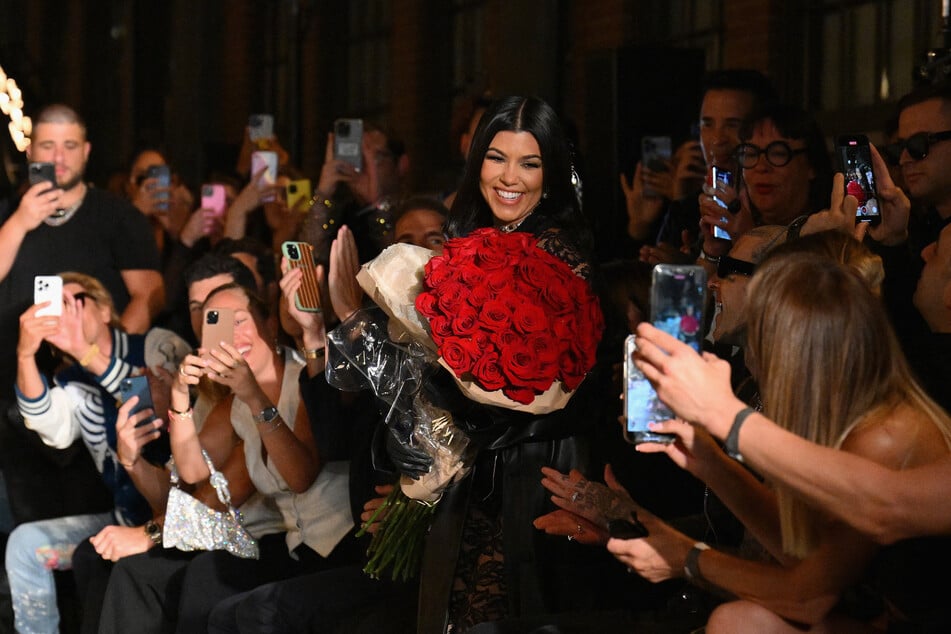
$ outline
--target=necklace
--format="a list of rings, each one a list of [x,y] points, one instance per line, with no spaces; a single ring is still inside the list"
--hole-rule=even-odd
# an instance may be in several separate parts
[[[83,193],[76,202],[68,207],[62,209],[58,209],[43,221],[46,225],[54,227],[60,226],[69,221],[83,203],[87,191],[84,183],[83,186]]]
[[[505,225],[500,226],[499,230],[504,233],[510,233],[516,231],[535,211],[538,207],[537,203],[528,214],[519,220],[515,222]]]

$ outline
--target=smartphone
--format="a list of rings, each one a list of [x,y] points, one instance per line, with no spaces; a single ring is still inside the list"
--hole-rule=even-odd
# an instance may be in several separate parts
[[[161,201],[156,204],[156,208],[162,210],[168,210],[169,204],[170,194],[167,189],[171,186],[171,173],[168,165],[152,165],[147,168],[146,175],[147,178],[154,178],[156,181],[156,186],[165,189],[167,191],[155,192],[154,197],[157,201]]]
[[[147,376],[140,375],[128,377],[122,380],[119,385],[120,399],[123,403],[133,396],[138,396],[138,401],[129,414],[134,414],[146,409],[152,409],[154,413],[155,409]],[[141,451],[142,457],[151,463],[162,466],[167,462],[171,454],[170,443],[167,426],[163,425],[160,429],[160,436],[143,446]],[[140,422],[135,426],[140,427],[148,424],[154,419],[146,419]]]
[[[34,277],[34,304],[38,304],[49,301],[50,305],[40,309],[36,312],[36,316],[61,316],[63,308],[63,281],[61,277],[57,276],[49,276],[39,275]]]
[[[846,194],[854,196],[858,201],[858,207],[856,213],[856,222],[867,222],[873,225],[879,224],[881,220],[879,204],[873,170],[868,138],[864,135],[846,135],[836,138],[836,152],[839,170],[844,174],[846,187]]]
[[[201,208],[213,211],[214,217],[220,218],[225,215],[227,205],[226,200],[226,193],[224,185],[219,183],[207,183],[202,185],[201,190]]]
[[[271,184],[275,183],[278,173],[278,157],[276,151],[264,150],[258,150],[251,153],[251,172],[252,176],[266,168],[266,172],[263,178],[265,182]],[[263,202],[274,202],[274,196],[270,194],[262,197]]]
[[[362,171],[362,153],[363,119],[343,118],[334,121],[334,158],[344,161],[352,165],[356,171]]]
[[[671,137],[667,136],[645,136],[641,138],[641,164],[645,167],[656,172],[663,172],[669,169],[667,161],[669,160],[672,154],[672,146]],[[656,197],[659,193],[646,186],[644,189],[645,196]]]
[[[30,162],[28,168],[28,178],[30,185],[34,185],[38,183],[45,182],[51,183],[52,187],[44,191],[44,194],[57,186],[55,171],[55,164],[51,162]]]
[[[733,172],[714,165],[711,169],[711,178],[713,185],[712,195],[713,201],[723,208],[727,213],[729,209],[729,204],[720,196],[726,188],[735,189],[735,181]],[[713,237],[726,240],[732,240],[728,232],[718,226],[714,226],[713,231]],[[735,190],[732,192],[735,197]]]
[[[251,114],[248,119],[249,140],[255,142],[271,138],[274,134],[274,118],[272,114],[266,113],[261,113],[257,114]]]
[[[699,352],[701,348],[707,294],[706,273],[702,266],[659,264],[653,268],[651,291],[651,322],[656,327],[686,343]],[[669,443],[675,441],[675,435],[654,433],[648,429],[648,423],[671,419],[675,416],[666,405],[661,402],[650,383],[633,363],[633,354],[636,349],[635,335],[629,335],[625,341],[623,365],[624,383],[624,403],[626,423],[624,431],[624,439],[633,444],[648,442]]]
[[[207,350],[218,349],[221,341],[232,344],[234,337],[234,309],[222,308],[210,308],[204,310],[201,334],[201,347]]]
[[[301,268],[303,272],[302,284],[295,295],[295,304],[301,311],[316,312],[321,312],[320,289],[320,281],[317,274],[312,245],[306,242],[287,241],[282,244],[282,253],[287,259],[291,268]]]
[[[297,179],[288,183],[286,187],[286,197],[288,209],[294,210],[300,201],[308,201],[312,195],[312,188],[310,179]],[[305,213],[310,209],[307,205],[301,204],[299,211]]]

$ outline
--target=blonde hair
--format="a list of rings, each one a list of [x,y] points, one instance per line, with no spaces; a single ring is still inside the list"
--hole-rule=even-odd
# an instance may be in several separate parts
[[[108,307],[110,312],[109,326],[117,329],[121,329],[121,322],[110,293],[98,279],[92,276],[86,274],[75,272],[63,272],[58,275],[62,278],[64,284],[74,283],[79,285],[83,288],[83,292],[100,307]]]
[[[817,257],[814,251],[775,251],[761,263],[750,284],[747,306],[748,352],[756,364],[765,414],[789,431],[818,444],[838,448],[856,426],[888,414],[891,409],[905,404],[924,413],[940,430],[951,447],[951,418],[923,392],[913,377],[881,303],[858,272],[829,258]],[[818,545],[818,514],[787,489],[777,487],[784,551],[802,558]]]

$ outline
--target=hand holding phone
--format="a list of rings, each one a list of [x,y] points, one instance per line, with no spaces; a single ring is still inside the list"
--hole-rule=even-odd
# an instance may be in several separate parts
[[[40,304],[44,302],[49,302],[49,305],[38,310],[35,314],[37,317],[44,316],[61,316],[63,309],[63,281],[61,277],[57,276],[48,276],[40,275],[34,277],[34,304]]]
[[[147,418],[137,423],[136,429],[150,424],[157,416],[147,375],[139,375],[125,378],[121,381],[119,387],[121,402],[125,403],[133,396],[138,396],[138,400],[129,413],[129,417],[146,409],[153,409],[153,418]],[[164,466],[171,454],[170,443],[167,428],[164,424],[159,430],[160,435],[156,438],[142,446],[140,452],[143,458],[155,465]]]
[[[653,268],[651,294],[651,321],[654,326],[690,345],[699,352],[701,348],[707,294],[706,273],[702,266],[659,264]],[[648,424],[674,418],[674,414],[659,398],[650,382],[637,368],[633,360],[633,354],[636,349],[635,335],[629,335],[625,341],[623,366],[625,420],[624,439],[633,444],[648,442],[669,443],[676,439],[676,435],[655,433],[649,429]]]
[[[880,224],[881,218],[877,190],[868,138],[864,135],[847,135],[836,138],[836,151],[838,166],[845,178],[846,194],[854,196],[858,202],[856,217],[856,222],[867,222],[873,225]]]
[[[672,144],[671,137],[667,136],[646,136],[641,138],[641,163],[644,167],[653,172],[665,172],[669,171],[669,164],[672,154]],[[646,196],[652,197],[656,197],[661,194],[645,184],[644,192]]]
[[[309,209],[308,205],[304,204],[312,198],[312,187],[310,179],[297,179],[289,182],[286,186],[286,194],[287,206],[289,210],[297,209],[302,213],[306,213]]]
[[[317,274],[312,245],[306,242],[299,242],[289,241],[282,244],[282,253],[286,257],[291,268],[300,268],[303,273],[301,285],[295,294],[295,305],[300,310],[308,312],[321,312],[320,287],[320,281]]]
[[[735,187],[735,179],[732,171],[713,165],[710,170],[712,187],[708,193],[716,204],[723,208],[724,212],[732,215],[739,210],[739,200]],[[713,237],[726,240],[732,240],[730,234],[720,226],[714,224],[713,231]]]

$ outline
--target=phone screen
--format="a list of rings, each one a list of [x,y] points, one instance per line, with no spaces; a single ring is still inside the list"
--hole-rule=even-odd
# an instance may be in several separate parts
[[[713,185],[713,191],[712,195],[713,201],[725,210],[728,210],[728,203],[724,201],[721,195],[727,189],[733,190],[735,186],[735,179],[732,171],[721,168],[714,165],[711,169]],[[713,231],[713,236],[718,239],[731,240],[730,234],[719,226],[714,226]]]
[[[862,222],[879,223],[881,218],[868,140],[864,135],[852,135],[838,138],[836,146],[840,170],[844,174],[846,194],[854,196],[858,202],[858,207],[856,213],[856,220]]]
[[[686,343],[699,352],[702,341],[707,288],[705,271],[701,266],[657,264],[654,268],[652,279],[651,302],[651,321],[654,326]],[[675,416],[658,397],[650,383],[636,367],[631,359],[636,347],[635,337],[631,334],[625,342],[624,363],[625,439],[634,444],[646,442],[673,442],[674,436],[652,432],[648,428],[648,423],[665,421]]]
[[[169,166],[165,165],[152,165],[147,168],[146,174],[147,178],[154,178],[156,181],[156,187],[161,188],[166,191],[159,191],[154,194],[154,199],[162,202],[156,203],[156,208],[162,210],[168,210],[168,201],[170,196],[167,190],[171,184],[171,174]]]

